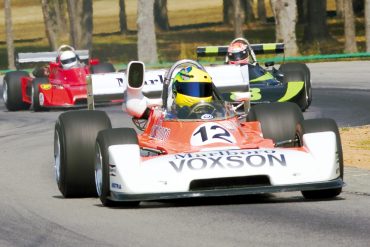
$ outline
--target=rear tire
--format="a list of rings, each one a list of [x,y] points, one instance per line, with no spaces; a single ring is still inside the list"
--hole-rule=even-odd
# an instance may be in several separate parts
[[[40,96],[39,85],[44,84],[49,82],[48,78],[44,78],[35,78],[32,82],[32,89],[31,98],[32,102],[31,106],[35,112],[40,111],[44,111],[48,109],[44,108],[40,102]]]
[[[311,120],[306,120],[302,122],[302,135],[308,133],[322,132],[327,131],[331,131],[335,133],[337,145],[337,153],[340,170],[340,176],[343,180],[344,175],[343,156],[341,141],[339,131],[337,125],[335,121],[331,119],[309,119]],[[319,190],[309,191],[302,191],[302,195],[307,199],[315,199],[332,198],[338,196],[341,192],[343,188],[336,188],[334,189]]]
[[[312,92],[310,75],[310,71],[306,64],[300,63],[285,63],[287,64],[282,64],[279,69],[284,75],[284,80],[286,83],[290,81],[304,81],[304,89],[299,95],[294,98],[292,102],[294,102],[299,105],[302,111],[305,111],[310,105],[312,101]]]
[[[106,206],[115,206],[136,207],[139,205],[140,201],[117,202],[109,199],[110,193],[109,162],[109,155],[108,150],[109,146],[113,145],[132,144],[138,145],[138,140],[137,135],[134,129],[130,128],[116,128],[114,129],[109,129],[100,131],[97,138],[96,143],[96,149],[95,174],[95,178],[96,190],[103,205]]]
[[[91,68],[91,74],[105,73],[109,73],[114,72],[116,71],[114,67],[111,63],[109,63],[105,62],[107,63],[102,63],[95,65],[94,64]]]
[[[247,117],[247,121],[260,121],[263,135],[264,139],[265,138],[273,140],[275,144],[281,142],[292,140],[293,142],[282,145],[288,147],[296,146],[298,144],[295,143],[297,132],[297,125],[304,120],[303,115],[301,111],[298,106],[294,103],[288,102],[279,103],[261,104],[256,105],[251,108]]]
[[[56,179],[59,189],[64,197],[83,197],[96,196],[94,169],[95,155],[95,142],[99,131],[111,128],[111,123],[109,118],[105,112],[101,111],[95,111],[81,110],[62,113],[59,117],[55,125],[54,144],[54,151]]]
[[[24,77],[28,77],[28,73],[24,71],[12,71],[7,73],[6,73],[3,80],[3,98],[6,108],[10,111],[26,110],[30,108],[30,104],[23,102],[22,95],[21,78]]]

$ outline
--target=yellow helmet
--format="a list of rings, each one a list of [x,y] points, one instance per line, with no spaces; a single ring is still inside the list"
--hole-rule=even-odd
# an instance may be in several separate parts
[[[190,67],[183,68],[178,72],[174,78],[173,89],[173,94],[175,97],[175,103],[181,107],[186,106],[190,107],[195,104],[199,102],[211,102],[213,89],[212,88],[212,80],[210,75],[206,72],[194,66],[188,66]]]

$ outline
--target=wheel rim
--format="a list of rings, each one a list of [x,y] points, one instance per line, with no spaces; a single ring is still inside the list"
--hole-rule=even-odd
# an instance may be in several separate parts
[[[7,103],[8,95],[8,90],[7,83],[8,82],[4,81],[3,88],[3,99],[5,103]]]
[[[102,166],[103,163],[102,160],[101,150],[99,144],[97,144],[96,147],[95,167],[95,178],[96,190],[99,196],[99,198],[102,194],[103,173]]]
[[[59,135],[58,131],[55,131],[54,149],[54,164],[56,180],[59,185],[60,180],[60,176],[61,162],[61,148]]]

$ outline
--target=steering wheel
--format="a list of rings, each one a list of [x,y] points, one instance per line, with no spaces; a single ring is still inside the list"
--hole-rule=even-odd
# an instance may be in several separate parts
[[[192,118],[190,117],[196,115],[201,114],[208,114],[212,115],[215,113],[216,109],[216,108],[213,104],[206,102],[199,102],[191,106],[188,116],[188,118]]]

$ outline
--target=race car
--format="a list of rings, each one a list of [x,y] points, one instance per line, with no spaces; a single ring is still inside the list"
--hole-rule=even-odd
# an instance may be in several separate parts
[[[149,108],[150,113],[142,132],[138,134],[133,128],[112,128],[111,122],[105,111],[85,110],[63,112],[56,121],[54,135],[54,151],[56,178],[59,189],[64,197],[85,197],[98,195],[104,206],[138,206],[141,201],[165,200],[169,199],[230,196],[291,191],[300,191],[305,198],[334,198],[341,193],[343,185],[343,162],[342,149],[338,128],[334,120],[328,119],[318,119],[304,120],[301,110],[295,104],[288,102],[281,103],[261,104],[251,107],[246,120],[237,115],[234,106],[223,100],[216,90],[212,92],[214,100],[210,102],[200,102],[192,106],[186,117],[180,117],[168,106],[173,82],[173,74],[180,67],[191,65],[201,70],[205,70],[198,62],[190,60],[181,60],[173,65],[167,72],[164,78],[162,98],[146,98],[142,93],[145,75],[144,63],[138,62],[131,62],[128,67],[126,78],[126,99],[125,108],[134,118],[139,117]],[[234,98],[242,104],[249,100],[249,93],[241,92]]]
[[[283,63],[277,70],[274,66],[274,62],[266,62],[265,64],[266,68],[263,68],[258,62],[256,58],[256,54],[275,54],[284,53],[284,43],[250,44],[245,38],[238,38],[233,40],[229,46],[212,46],[198,47],[196,51],[198,57],[213,57],[217,56],[226,57],[225,63],[229,64],[234,55],[234,54],[229,51],[233,44],[240,42],[244,43],[246,51],[241,51],[246,53],[245,55],[249,57],[249,61],[245,63],[234,63],[243,66],[248,66],[249,74],[250,91],[252,92],[252,104],[276,102],[294,102],[304,111],[310,106],[312,99],[312,95],[310,71],[306,64],[300,63]]]
[[[71,46],[63,45],[55,52],[18,53],[16,59],[17,67],[22,64],[29,63],[50,63],[45,67],[38,67],[30,74],[24,70],[10,71],[5,74],[3,82],[3,99],[6,107],[9,111],[26,110],[31,108],[35,111],[39,111],[51,108],[65,108],[86,105],[87,94],[86,85],[86,77],[92,73],[99,73],[114,72],[115,69],[111,63],[99,63],[99,59],[90,59],[88,50],[79,50],[75,51]],[[77,66],[72,67],[65,67],[60,58],[66,53],[72,54],[72,58],[65,60]],[[74,55],[77,60],[72,60]]]

